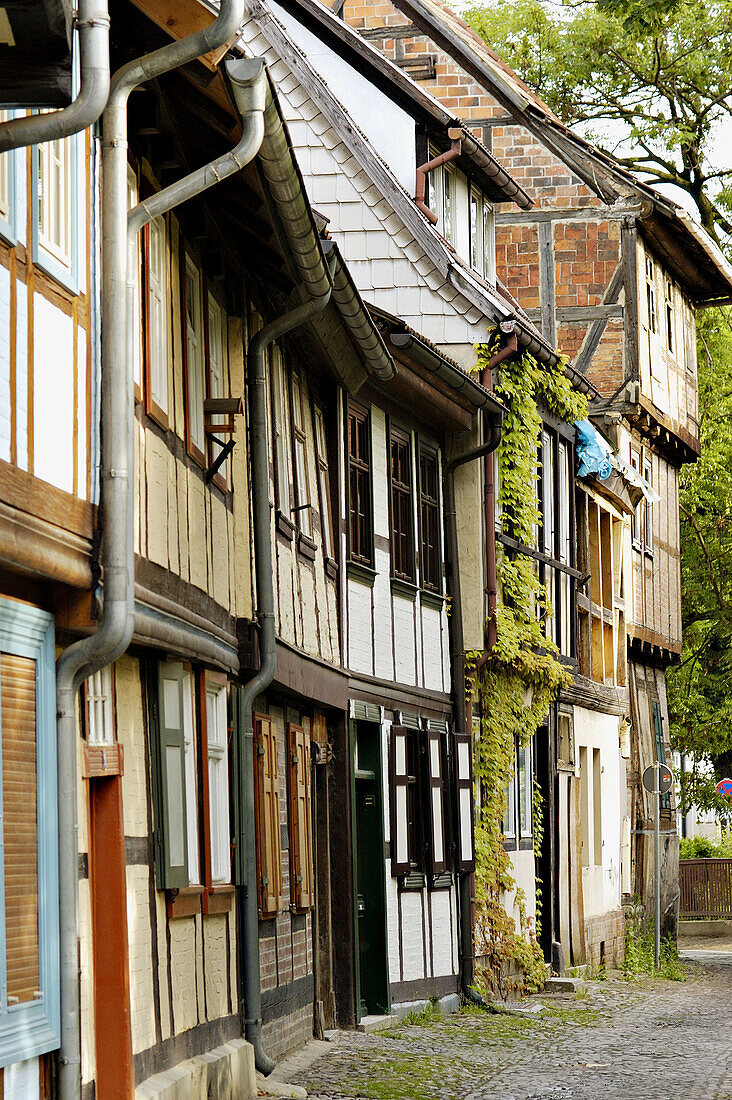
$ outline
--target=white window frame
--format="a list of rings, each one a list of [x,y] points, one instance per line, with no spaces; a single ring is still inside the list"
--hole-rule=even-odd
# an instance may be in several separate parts
[[[518,746],[516,757],[517,798],[517,817],[518,835],[520,840],[526,840],[533,837],[532,807],[533,797],[533,760],[532,741],[525,746]],[[522,820],[522,811],[525,818],[525,826]]]
[[[457,231],[457,213],[455,204],[456,196],[456,180],[454,167],[450,162],[440,166],[427,173],[426,184],[426,201],[427,205],[437,217],[436,229],[450,243],[454,245]],[[430,159],[436,158],[440,154],[436,148],[431,146],[429,152]]]
[[[88,744],[103,745],[111,745],[114,741],[114,703],[112,673],[112,666],[106,666],[89,676],[86,683],[87,731]]]
[[[645,501],[643,530],[642,534],[644,549],[647,554],[652,555],[654,550],[653,527],[653,506],[651,501],[646,496]],[[643,454],[643,477],[649,486],[653,487],[653,470],[651,457],[646,453]]]
[[[168,356],[169,342],[168,319],[168,236],[166,219],[162,217],[149,221],[147,229],[147,330],[148,359],[147,364],[148,410],[153,416],[162,417],[166,428],[169,411],[169,365]]]
[[[34,262],[53,278],[73,293],[78,293],[78,228],[79,206],[86,201],[85,189],[79,187],[79,152],[83,138],[80,134],[32,147],[32,237]],[[49,176],[49,167],[56,164],[58,172]]]
[[[15,155],[14,151],[0,154],[0,236],[5,237],[13,244],[15,238],[14,229]],[[0,124],[14,117],[14,112],[4,109],[0,109]]]
[[[667,350],[671,355],[675,355],[676,342],[675,327],[675,314],[674,287],[672,282],[668,277],[664,277],[664,285],[665,289],[664,298],[665,312],[666,346]]]
[[[469,196],[470,248],[470,263],[473,269],[490,283],[495,283],[495,220],[493,206],[477,186],[471,186]]]
[[[185,308],[184,319],[186,350],[186,376],[187,410],[186,432],[189,453],[205,465],[206,442],[204,420],[204,403],[206,391],[205,358],[205,334],[203,308],[203,276],[199,266],[186,251],[184,268],[185,288]]]
[[[182,688],[183,702],[183,732],[185,788],[185,803],[188,875],[189,885],[200,885],[199,819],[198,780],[195,709],[195,677],[192,669],[184,664]]]
[[[206,731],[209,799],[209,834],[211,865],[211,881],[213,885],[222,885],[231,883],[231,852],[228,767],[228,700],[226,684],[206,673],[205,682]]]
[[[646,257],[645,261],[646,285],[647,324],[649,333],[658,335],[657,293],[655,271],[655,264],[652,258]]]

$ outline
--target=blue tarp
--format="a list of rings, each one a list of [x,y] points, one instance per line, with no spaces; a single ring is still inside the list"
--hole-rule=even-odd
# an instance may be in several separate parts
[[[577,475],[581,477],[594,473],[601,479],[605,480],[611,475],[613,467],[609,457],[608,447],[601,439],[590,421],[586,419],[574,422],[577,432],[576,450],[580,464]]]

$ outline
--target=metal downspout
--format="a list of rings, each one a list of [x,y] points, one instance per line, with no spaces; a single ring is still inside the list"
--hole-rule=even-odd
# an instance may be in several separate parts
[[[134,562],[132,481],[134,468],[134,418],[132,360],[126,353],[127,99],[137,84],[164,73],[230,41],[243,21],[244,0],[222,0],[220,14],[208,28],[127,64],[115,75],[104,115],[102,191],[102,394],[100,424],[102,445],[101,472],[103,519],[101,560],[103,565],[104,601],[101,625],[94,635],[75,641],[57,660],[57,717],[60,856],[59,869],[61,983],[61,1027],[58,1082],[58,1100],[81,1100],[78,916],[78,851],[76,730],[76,695],[83,680],[124,653],[132,637],[134,610]]]
[[[451,141],[451,149],[417,167],[416,172],[415,195],[414,201],[418,208],[432,225],[436,225],[439,217],[425,204],[426,177],[429,172],[456,158],[460,155],[462,147],[462,128],[448,128],[448,136]]]
[[[256,613],[259,625],[260,668],[242,689],[239,702],[245,765],[245,801],[247,882],[244,921],[244,959],[245,987],[243,993],[245,1036],[254,1048],[256,1068],[265,1075],[271,1073],[275,1064],[263,1050],[262,1035],[256,840],[255,834],[253,708],[256,697],[270,685],[276,673],[276,651],[269,486],[269,448],[266,393],[267,377],[265,350],[272,342],[302,325],[328,305],[331,293],[330,289],[322,296],[311,300],[287,312],[261,329],[250,341],[247,354],[247,372],[250,389],[250,445],[253,529],[255,559]]]
[[[77,17],[74,25],[79,34],[80,88],[78,95],[67,108],[47,114],[37,114],[9,120],[0,125],[0,153],[27,146],[68,137],[94,124],[100,116],[106,104],[110,86],[109,40],[110,25],[107,0],[79,0]]]
[[[501,440],[501,426],[489,421],[490,437],[485,443],[452,460],[445,466],[444,483],[446,545],[449,564],[451,611],[449,622],[453,690],[455,695],[455,711],[457,728],[472,732],[467,728],[463,626],[458,548],[454,474],[457,468],[467,463],[491,454]],[[463,993],[470,999],[470,988],[474,979],[471,875],[465,873],[459,876],[458,898],[459,910],[461,985]]]

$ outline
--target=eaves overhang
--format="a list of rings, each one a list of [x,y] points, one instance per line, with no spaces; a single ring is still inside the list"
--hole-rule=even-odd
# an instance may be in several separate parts
[[[71,48],[74,7],[70,0],[4,0],[0,6],[0,108],[61,108],[70,105],[72,92],[72,52]]]

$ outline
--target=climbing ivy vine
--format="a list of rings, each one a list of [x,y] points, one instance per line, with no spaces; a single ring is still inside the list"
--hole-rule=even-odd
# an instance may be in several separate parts
[[[496,643],[485,664],[478,666],[478,653],[466,655],[466,679],[469,696],[480,704],[480,734],[476,744],[475,771],[479,808],[475,834],[476,870],[476,980],[481,987],[505,997],[511,991],[528,992],[542,987],[546,973],[537,939],[537,921],[528,917],[525,896],[519,888],[513,896],[519,915],[519,928],[506,910],[503,899],[515,886],[508,855],[504,849],[503,822],[507,806],[507,787],[513,776],[515,742],[526,746],[569,678],[553,641],[546,637],[545,618],[552,610],[532,559],[519,553],[510,559],[497,547],[497,576],[501,597],[496,612]],[[507,407],[499,452],[500,489],[498,501],[505,528],[517,542],[532,546],[541,519],[536,488],[541,419],[540,406],[568,423],[587,417],[587,401],[571,385],[564,372],[566,360],[553,367],[542,366],[527,352],[520,358],[502,363],[494,379],[494,391]],[[537,851],[542,829],[542,799],[535,789],[532,801],[534,846]],[[496,347],[486,344],[478,347],[478,370],[485,368]]]

